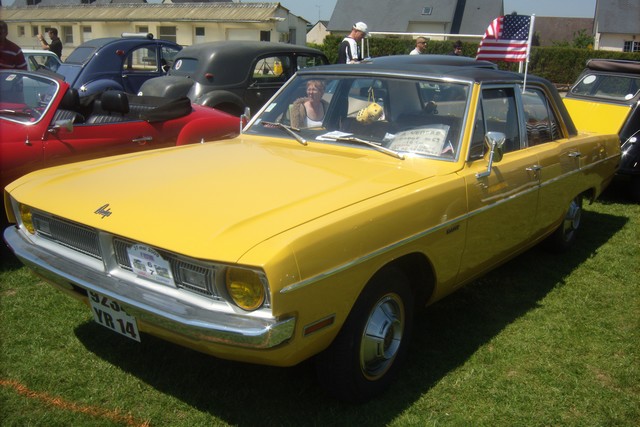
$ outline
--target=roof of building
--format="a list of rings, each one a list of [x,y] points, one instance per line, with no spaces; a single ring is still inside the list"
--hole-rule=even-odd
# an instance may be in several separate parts
[[[463,34],[483,34],[490,22],[497,17],[503,14],[503,0],[473,0],[475,2],[443,0],[430,0],[427,5],[423,0],[410,0],[399,2],[390,2],[386,0],[372,0],[357,2],[350,0],[337,0],[328,28],[331,31],[343,31],[348,32],[355,21],[365,21],[372,32],[409,32],[411,23],[444,23],[456,33]]]
[[[585,31],[587,35],[591,35],[593,31],[594,18],[578,18],[556,17],[542,17],[536,16],[533,32],[539,35],[540,46],[549,46],[556,42],[571,42],[574,38],[581,30]]]
[[[595,18],[598,30],[601,33],[630,34],[636,34],[640,33],[640,2],[637,0],[597,0],[596,7]]]
[[[227,22],[266,22],[280,19],[273,14],[279,9],[285,9],[278,3],[231,3],[227,2],[205,3],[143,4],[126,3],[104,4],[68,4],[60,5],[61,0],[57,0],[58,4],[47,6],[3,7],[2,15],[4,20],[8,22],[21,22],[55,21],[59,22],[98,21],[192,21]]]

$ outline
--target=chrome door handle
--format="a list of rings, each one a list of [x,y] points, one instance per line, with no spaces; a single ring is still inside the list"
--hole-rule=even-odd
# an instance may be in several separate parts
[[[573,158],[580,158],[582,156],[581,152],[577,151],[572,151],[568,153],[568,157]]]
[[[140,145],[144,145],[148,142],[154,141],[152,136],[146,136],[144,137],[136,138],[132,139],[132,142],[137,144]]]

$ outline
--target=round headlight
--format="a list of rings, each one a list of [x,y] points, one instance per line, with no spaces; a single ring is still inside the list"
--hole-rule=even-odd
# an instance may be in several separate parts
[[[19,204],[19,211],[21,220],[23,225],[28,232],[35,235],[35,229],[33,224],[31,208],[28,206],[23,204]]]
[[[254,271],[246,269],[228,268],[226,274],[226,287],[229,295],[235,304],[244,310],[251,311],[260,307],[265,302],[265,289],[259,275]]]

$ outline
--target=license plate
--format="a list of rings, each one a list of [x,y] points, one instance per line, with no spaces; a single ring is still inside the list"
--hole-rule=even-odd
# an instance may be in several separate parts
[[[140,337],[135,317],[129,315],[119,303],[105,296],[93,291],[88,291],[89,299],[93,315],[96,322],[109,329],[136,341],[140,342]]]

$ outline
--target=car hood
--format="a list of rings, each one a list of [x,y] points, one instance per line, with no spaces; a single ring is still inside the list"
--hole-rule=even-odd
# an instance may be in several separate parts
[[[618,134],[626,120],[631,109],[631,106],[625,105],[618,105],[574,98],[564,98],[564,103],[577,129],[583,131],[607,134]]]
[[[294,140],[244,136],[233,140],[158,150],[132,155],[117,156],[37,171],[10,184],[6,189],[19,201],[62,217],[167,250],[176,251],[193,257],[235,262],[249,249],[264,241],[299,225],[363,201],[435,175],[455,172],[459,168],[456,163],[422,159],[399,160],[385,154],[362,148],[332,146],[312,143],[305,147]]]

